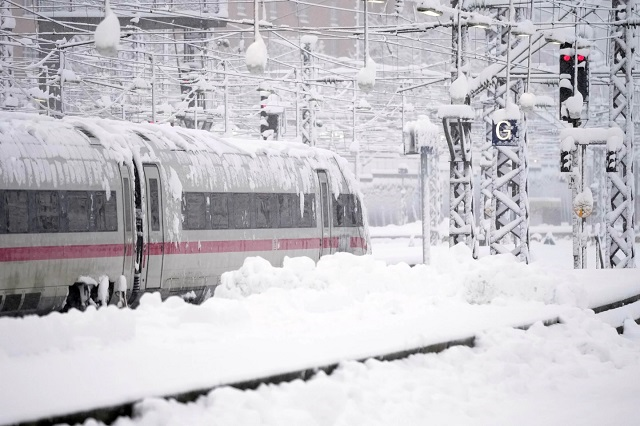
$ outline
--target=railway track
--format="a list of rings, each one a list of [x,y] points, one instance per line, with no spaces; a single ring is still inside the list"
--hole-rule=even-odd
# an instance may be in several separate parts
[[[162,398],[175,400],[182,403],[192,402],[214,390],[221,387],[231,387],[241,390],[250,390],[255,389],[264,384],[276,384],[298,380],[309,380],[320,372],[330,374],[339,367],[340,361],[297,370],[231,383],[222,383],[208,387],[174,394],[163,395]],[[135,415],[135,407],[140,401],[136,400],[116,405],[39,419],[39,420],[17,423],[19,425],[32,425],[71,424],[83,423],[88,419],[92,418],[107,424],[112,423],[120,417],[131,417]],[[354,361],[363,362],[372,359],[383,361],[392,361],[402,359],[415,354],[439,353],[453,347],[459,346],[474,347],[477,335],[472,334],[465,337],[442,341],[437,343],[411,348],[404,350],[368,356]],[[620,300],[591,308],[596,314],[609,313],[634,306],[640,305],[640,294]],[[562,322],[558,316],[549,318],[541,319],[545,326],[551,326]],[[534,323],[515,324],[512,328],[527,329]],[[640,314],[636,314],[633,319],[640,324]],[[623,333],[622,325],[616,327],[618,333]],[[631,312],[638,312],[637,308]]]

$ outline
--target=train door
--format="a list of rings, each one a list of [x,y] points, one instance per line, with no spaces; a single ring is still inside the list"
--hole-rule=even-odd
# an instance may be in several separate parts
[[[320,250],[320,256],[327,254],[331,254],[331,215],[330,213],[331,203],[328,177],[326,171],[320,170],[318,173],[320,189],[320,196],[319,207],[321,211],[321,217],[320,224],[322,231],[322,238]]]
[[[157,165],[144,164],[144,173],[146,185],[146,222],[148,239],[147,239],[143,262],[146,262],[146,289],[160,288],[161,284],[164,249],[164,240],[162,199],[162,195],[160,177]]]
[[[133,215],[134,210],[133,205],[132,177],[128,166],[122,164],[120,167],[122,190],[122,196],[121,209],[123,220],[124,254],[123,275],[126,277],[131,277],[133,272],[133,264],[135,253],[135,223]]]

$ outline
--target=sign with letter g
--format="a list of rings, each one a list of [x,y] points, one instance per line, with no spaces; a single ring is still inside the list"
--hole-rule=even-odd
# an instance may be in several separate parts
[[[497,122],[493,122],[492,133],[492,146],[517,146],[518,142],[518,131],[517,120],[502,120]]]

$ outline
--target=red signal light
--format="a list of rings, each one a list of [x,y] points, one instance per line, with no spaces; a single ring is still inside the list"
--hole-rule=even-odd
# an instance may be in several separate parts
[[[563,55],[562,58],[564,61],[569,62],[571,60],[571,56],[569,55]]]
[[[578,55],[578,61],[581,62],[585,60],[585,56],[583,55]]]

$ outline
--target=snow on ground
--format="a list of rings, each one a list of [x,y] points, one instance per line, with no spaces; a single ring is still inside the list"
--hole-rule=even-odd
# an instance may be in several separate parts
[[[415,355],[405,360],[390,362],[369,361],[363,364],[346,362],[330,376],[321,373],[308,382],[296,381],[287,384],[263,386],[254,391],[240,391],[228,388],[214,390],[194,403],[180,404],[170,401],[149,399],[138,405],[135,420],[121,419],[116,425],[188,424],[193,425],[416,425],[436,424],[443,425],[566,425],[637,424],[637,396],[640,373],[640,339],[633,340],[621,337],[591,316],[578,313],[567,318],[568,324],[553,327],[535,326],[528,331],[509,329],[494,329],[481,334],[476,348],[456,347],[437,355]]]
[[[570,258],[570,246],[533,246],[539,258],[532,266],[518,263],[510,256],[485,257],[475,262],[466,247],[438,248],[432,253],[433,265],[410,268],[404,263],[389,265],[377,258],[386,249],[374,240],[372,256],[357,257],[345,254],[324,257],[317,265],[305,258],[290,259],[279,269],[258,258],[249,259],[241,269],[226,275],[214,298],[197,307],[173,297],[162,303],[157,295],[145,295],[137,310],[100,309],[38,317],[0,318],[0,424],[89,409],[143,398],[217,385],[435,343],[443,340],[478,335],[475,348],[452,348],[438,355],[418,355],[397,362],[345,362],[331,375],[320,374],[310,381],[264,386],[252,392],[220,387],[194,403],[184,405],[149,397],[139,404],[134,419],[119,419],[118,424],[322,425],[523,424],[636,424],[640,373],[640,327],[628,321],[623,337],[586,307],[604,300],[608,294],[596,290],[610,283],[601,275],[611,271],[593,271],[583,275],[553,265]],[[640,293],[640,278],[635,270],[615,276],[617,295]],[[524,332],[510,327],[561,316],[563,323],[549,328],[538,324]],[[412,249],[420,253],[419,241]]]

